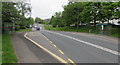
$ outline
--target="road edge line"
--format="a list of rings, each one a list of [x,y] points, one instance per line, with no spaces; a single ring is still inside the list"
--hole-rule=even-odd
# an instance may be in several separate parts
[[[27,37],[27,33],[28,34],[27,32],[24,36],[24,37],[32,42],[36,45],[41,48],[45,51],[51,55],[59,61],[63,63],[68,63],[68,62],[64,60],[60,57],[50,51],[39,44],[31,39]]]

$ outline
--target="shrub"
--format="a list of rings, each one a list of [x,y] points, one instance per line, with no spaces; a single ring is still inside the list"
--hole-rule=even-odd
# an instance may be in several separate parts
[[[20,29],[26,29],[26,26],[20,26]]]
[[[15,31],[19,31],[20,30],[20,26],[16,25],[18,26],[15,26]]]

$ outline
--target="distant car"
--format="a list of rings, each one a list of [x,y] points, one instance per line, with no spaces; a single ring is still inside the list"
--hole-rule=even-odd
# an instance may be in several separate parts
[[[36,27],[36,30],[40,30],[40,27]]]

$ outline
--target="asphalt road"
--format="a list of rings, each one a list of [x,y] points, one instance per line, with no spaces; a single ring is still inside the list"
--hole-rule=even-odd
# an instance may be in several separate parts
[[[49,40],[53,42],[53,44],[55,44],[59,49],[63,51],[66,56],[71,59],[76,63],[118,63],[118,56],[120,55],[118,51],[118,41],[115,39],[104,38],[94,35],[89,34],[75,33],[70,32],[56,31],[55,31],[42,30],[38,32],[41,33],[46,36]],[[57,55],[57,52],[53,52],[56,53]]]

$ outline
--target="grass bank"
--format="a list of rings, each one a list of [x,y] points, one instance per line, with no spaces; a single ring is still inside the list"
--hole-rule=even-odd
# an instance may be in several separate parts
[[[63,31],[76,32],[82,32],[87,33],[98,34],[99,32],[96,27],[90,26],[83,26],[78,28],[74,27],[53,27],[50,25],[45,25],[45,27],[44,25],[45,29],[50,30],[59,31]],[[113,28],[112,27],[111,34],[107,35],[110,36],[116,37],[120,38],[119,28]]]
[[[2,37],[2,52],[3,50],[2,57],[2,63],[17,63],[17,58],[13,47],[11,41],[10,35],[8,34],[3,34]]]
[[[28,29],[21,29],[18,31],[15,32],[21,32],[28,31],[32,31],[32,29],[30,28]]]

